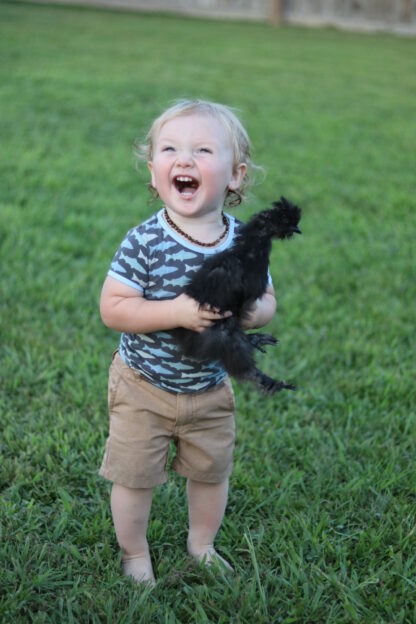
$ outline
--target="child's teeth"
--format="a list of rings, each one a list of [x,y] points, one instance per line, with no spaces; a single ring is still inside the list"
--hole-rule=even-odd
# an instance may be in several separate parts
[[[186,196],[188,197],[192,196],[195,192],[199,185],[199,183],[192,177],[183,175],[174,177],[174,183],[178,191],[182,196]]]

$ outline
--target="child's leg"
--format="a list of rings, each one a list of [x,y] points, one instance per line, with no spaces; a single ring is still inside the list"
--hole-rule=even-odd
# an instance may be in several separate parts
[[[133,576],[136,581],[146,581],[155,582],[146,535],[152,500],[153,488],[145,489],[133,489],[114,483],[111,494],[111,507],[116,535],[123,554],[123,570],[126,576]]]
[[[189,519],[188,552],[200,562],[204,560],[206,564],[210,564],[216,559],[223,563],[225,567],[232,570],[231,566],[223,559],[216,552],[213,545],[215,537],[221,525],[226,506],[228,493],[228,479],[221,483],[217,484],[212,484],[199,482],[188,479],[187,486],[187,490],[189,510]]]

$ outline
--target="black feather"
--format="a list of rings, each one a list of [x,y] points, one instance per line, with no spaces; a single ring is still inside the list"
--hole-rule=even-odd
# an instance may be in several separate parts
[[[302,213],[298,207],[282,197],[279,201],[273,203],[273,208],[261,212],[255,215],[245,224],[241,226],[230,248],[207,258],[185,288],[185,293],[203,305],[207,304],[224,312],[231,310],[234,316],[216,321],[212,326],[200,333],[180,327],[172,332],[184,355],[201,360],[219,360],[229,375],[244,380],[252,380],[265,392],[272,394],[282,389],[296,389],[293,385],[270,378],[256,367],[254,355],[255,348],[263,352],[265,344],[277,344],[277,340],[270,334],[258,333],[244,333],[241,324],[254,302],[264,294],[267,288],[269,260],[273,238],[284,239],[289,238],[295,233],[301,233],[298,224]]]

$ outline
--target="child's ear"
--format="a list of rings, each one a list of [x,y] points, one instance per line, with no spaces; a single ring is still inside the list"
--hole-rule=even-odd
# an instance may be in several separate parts
[[[239,163],[233,172],[232,177],[227,187],[231,190],[235,190],[240,187],[245,176],[247,171],[247,167],[246,163]]]
[[[148,161],[147,165],[149,170],[151,174],[151,184],[155,189],[155,181],[153,169],[153,165],[152,161]]]

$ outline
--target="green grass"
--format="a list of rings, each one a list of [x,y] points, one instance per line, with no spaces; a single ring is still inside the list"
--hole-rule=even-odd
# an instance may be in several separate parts
[[[171,17],[11,4],[0,4],[0,159],[1,321],[0,414],[1,447],[0,620],[8,624],[39,622],[184,623],[412,623],[416,621],[416,548],[415,302],[416,42],[385,35],[360,35],[329,30],[275,29],[265,24],[216,22]],[[261,360],[264,370],[297,381],[298,392],[265,399],[248,387],[235,384],[238,413],[238,437],[228,510],[216,544],[237,570],[232,579],[222,580],[193,568],[185,554],[187,517],[183,479],[175,476],[156,492],[149,534],[158,587],[150,594],[122,577],[108,500],[109,486],[97,476],[107,433],[106,393],[107,367],[119,337],[101,324],[98,311],[99,291],[113,254],[127,229],[149,216],[146,170],[135,173],[131,144],[174,97],[199,96],[237,106],[251,136],[255,161],[267,169],[267,179],[253,187],[250,201],[235,212],[242,219],[283,193],[303,206],[302,237],[288,244],[275,245],[271,266],[278,297],[278,314],[270,327],[282,343]]]

